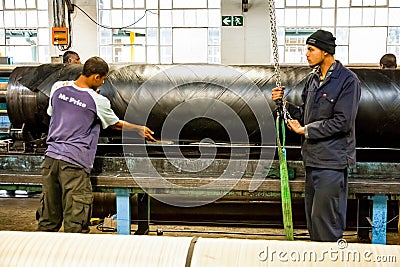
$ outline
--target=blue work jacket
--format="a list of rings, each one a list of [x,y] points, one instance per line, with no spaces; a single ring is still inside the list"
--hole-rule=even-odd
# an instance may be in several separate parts
[[[318,73],[313,72],[308,79],[302,93],[302,99],[303,103],[301,107],[296,107],[290,104],[287,106],[290,113],[305,126],[305,134],[302,143],[302,156],[305,167],[309,167],[335,169],[344,169],[355,165],[356,157],[355,122],[361,93],[360,82],[357,76],[353,72],[346,68],[337,60],[336,65],[331,74],[320,84],[320,77]]]

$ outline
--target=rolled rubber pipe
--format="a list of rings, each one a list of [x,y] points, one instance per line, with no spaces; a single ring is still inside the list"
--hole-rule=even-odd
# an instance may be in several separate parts
[[[194,117],[181,130],[179,136],[166,137],[196,142],[208,138],[218,142],[232,142],[225,126],[235,128],[238,121],[234,122],[232,118],[237,116],[244,125],[248,135],[249,143],[260,144],[260,128],[270,128],[272,136],[264,144],[274,141],[273,130],[274,126],[271,122],[272,114],[263,115],[262,120],[257,120],[255,113],[272,112],[276,107],[270,96],[274,83],[274,69],[270,66],[229,66],[207,65],[111,65],[109,76],[100,90],[103,95],[110,99],[113,110],[122,119],[127,117],[135,123],[145,124],[155,131],[156,138],[160,138],[160,133],[168,116],[173,113],[175,117],[170,121],[173,127],[181,127],[179,118]],[[359,68],[350,68],[360,79],[362,92],[356,124],[357,147],[369,147],[400,148],[400,143],[396,141],[400,133],[400,71]],[[82,66],[78,65],[69,66],[47,64],[34,67],[17,67],[11,72],[7,93],[7,101],[8,113],[13,124],[26,123],[31,132],[45,132],[48,122],[46,111],[48,97],[52,84],[58,80],[75,79],[79,76]],[[302,89],[311,69],[305,66],[282,66],[281,71],[282,84],[286,86],[287,100],[300,106]],[[299,137],[289,132],[286,145],[298,145],[300,141]],[[219,114],[220,122],[206,117],[211,109],[214,114]],[[178,109],[186,104],[186,108]],[[215,100],[212,104],[208,100]],[[230,85],[236,89],[231,90]],[[227,112],[227,108],[233,112]]]

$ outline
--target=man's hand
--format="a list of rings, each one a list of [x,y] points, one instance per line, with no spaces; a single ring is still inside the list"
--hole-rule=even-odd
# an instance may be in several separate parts
[[[137,129],[138,134],[145,138],[147,140],[155,142],[158,141],[151,135],[155,133],[147,127],[145,126],[140,126],[138,130]]]
[[[110,128],[117,130],[136,131],[139,135],[143,137],[147,140],[155,142],[158,141],[151,135],[155,133],[147,127],[145,126],[138,125],[121,120],[118,121],[118,122],[113,125],[110,126]]]
[[[278,100],[283,98],[284,95],[284,91],[285,87],[283,86],[279,87],[277,87],[273,89],[272,90],[272,99],[274,102]]]
[[[299,120],[287,120],[287,125],[290,130],[298,134],[299,134],[303,135],[305,130],[305,128],[301,126],[299,122],[297,121]]]

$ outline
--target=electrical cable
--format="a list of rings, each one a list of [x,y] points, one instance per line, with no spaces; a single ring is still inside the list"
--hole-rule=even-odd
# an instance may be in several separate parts
[[[396,216],[386,222],[386,224],[388,224],[399,217],[399,215],[396,215]]]
[[[117,229],[115,228],[110,227],[106,227],[102,224],[104,223],[103,222],[99,223],[97,226],[96,224],[96,228],[98,231],[105,232],[116,232]]]
[[[133,26],[143,19],[146,16],[147,12],[157,15],[157,13],[155,13],[150,10],[146,9],[142,17],[141,17],[137,20],[133,22],[133,23],[126,26],[118,27],[112,27],[100,24],[88,15],[83,9],[78,6],[74,4],[71,5],[75,7],[78,9],[83,13],[94,23],[98,26],[104,28],[114,30],[118,29],[123,29],[128,28]]]
[[[65,0],[62,0],[60,4],[57,0],[53,2],[53,21],[55,27],[65,26]],[[112,27],[100,24],[87,14],[83,9],[73,3],[71,7],[75,7],[79,10],[98,26],[107,29],[116,30],[125,29],[133,26],[146,17],[147,12],[154,14],[158,14],[146,9],[142,17],[130,24],[126,26],[118,27]],[[72,43],[72,27],[71,16],[71,12],[68,8],[67,16],[68,38],[68,45],[57,45],[58,49],[62,51],[66,51],[71,47]],[[60,11],[62,15],[61,20],[59,15]]]
[[[101,219],[99,223],[96,225],[96,229],[99,231],[104,232],[116,232],[117,230],[116,228],[112,227],[104,226],[104,219]]]

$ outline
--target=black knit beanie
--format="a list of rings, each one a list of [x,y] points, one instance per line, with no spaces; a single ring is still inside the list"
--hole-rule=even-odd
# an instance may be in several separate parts
[[[332,55],[336,54],[335,53],[335,49],[336,45],[335,42],[336,38],[332,35],[332,33],[327,31],[321,30],[317,30],[317,31],[313,33],[310,37],[307,38],[306,43],[307,44],[314,46],[322,50],[327,52]]]

